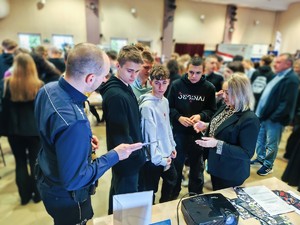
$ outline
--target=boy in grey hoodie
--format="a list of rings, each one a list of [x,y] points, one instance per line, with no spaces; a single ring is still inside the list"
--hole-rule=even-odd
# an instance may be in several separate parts
[[[139,103],[139,107],[141,114],[141,126],[144,142],[149,142],[145,152],[147,161],[142,168],[140,174],[140,191],[153,190],[156,194],[160,178],[161,176],[163,179],[163,183],[161,193],[160,203],[172,200],[172,195],[173,189],[176,183],[177,175],[176,170],[172,162],[177,153],[175,149],[176,144],[174,140],[169,117],[169,105],[168,101],[164,96],[164,94],[167,89],[169,82],[169,72],[163,65],[156,65],[150,72],[150,83],[152,87],[152,92],[140,96]],[[155,200],[155,194],[153,197],[153,204]]]

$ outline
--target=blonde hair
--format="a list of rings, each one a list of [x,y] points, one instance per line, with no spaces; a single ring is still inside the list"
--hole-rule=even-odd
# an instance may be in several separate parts
[[[245,111],[250,109],[253,110],[255,101],[250,82],[249,78],[243,73],[234,73],[231,78],[227,81],[226,81],[228,85],[228,93],[231,104],[234,105],[235,111],[239,112],[240,111]]]
[[[12,76],[8,78],[9,82],[9,86],[11,95],[11,100],[14,102],[20,101],[22,102],[34,100],[38,91],[43,84],[43,83],[38,77],[36,66],[33,59],[29,54],[25,53],[19,53],[14,59]]]

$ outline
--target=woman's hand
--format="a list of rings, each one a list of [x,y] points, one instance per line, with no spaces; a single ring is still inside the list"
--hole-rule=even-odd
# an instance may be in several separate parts
[[[207,124],[205,122],[201,121],[200,121],[196,123],[195,123],[193,127],[196,132],[198,133],[203,131],[207,129]]]
[[[194,141],[197,142],[195,143],[203,147],[210,148],[216,147],[218,142],[219,141],[212,137],[202,137],[202,139]]]

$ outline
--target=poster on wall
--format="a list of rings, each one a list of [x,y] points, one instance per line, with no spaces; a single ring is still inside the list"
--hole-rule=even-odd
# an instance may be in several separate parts
[[[251,56],[251,46],[244,44],[219,44],[217,48],[217,55],[219,55],[223,57],[224,61],[232,61],[232,58],[236,55],[240,55],[244,57],[245,58],[250,58]]]
[[[269,46],[265,44],[253,44],[251,47],[251,60],[255,62],[255,61],[259,61],[261,58],[263,56],[268,54],[268,50]]]
[[[279,54],[280,50],[280,49],[282,41],[282,37],[281,32],[277,31],[275,35],[275,38],[274,51],[277,51]]]

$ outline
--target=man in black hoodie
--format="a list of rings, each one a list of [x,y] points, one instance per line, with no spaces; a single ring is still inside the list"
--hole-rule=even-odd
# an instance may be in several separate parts
[[[182,171],[185,158],[187,155],[190,165],[189,183],[188,186],[189,192],[193,192],[199,194],[203,193],[203,186],[204,180],[203,173],[204,169],[203,154],[202,148],[195,144],[195,140],[200,139],[202,134],[197,134],[193,129],[194,124],[199,121],[209,122],[216,108],[215,92],[215,88],[213,84],[206,80],[206,78],[203,74],[203,63],[201,58],[196,57],[191,59],[188,65],[188,72],[179,79],[173,82],[168,97],[170,108],[170,117],[173,128],[174,137],[176,144],[177,156],[174,162],[178,176],[177,183],[174,191],[173,198],[177,198],[181,189]]]
[[[121,143],[133,143],[142,141],[142,137],[140,125],[140,117],[138,103],[136,98],[130,86],[133,83],[141,69],[143,62],[140,51],[135,46],[124,46],[120,51],[117,60],[117,69],[116,76],[112,76],[104,85],[100,87],[100,92],[103,98],[103,113],[106,125],[107,149],[112,149]],[[118,194],[138,192],[138,178],[139,170],[146,160],[142,150],[137,150],[127,159],[118,163],[112,167],[112,175],[111,186],[109,196],[109,214],[113,212],[112,196]]]
[[[18,46],[16,42],[10,39],[6,39],[2,41],[2,47],[4,51],[3,54],[0,55],[0,80],[2,80],[4,76],[4,73],[12,66],[13,62],[13,54],[17,47]]]

